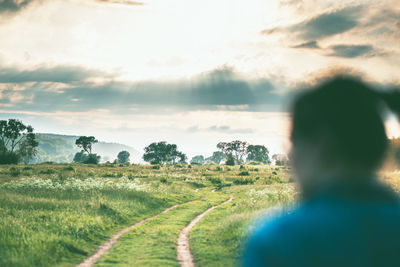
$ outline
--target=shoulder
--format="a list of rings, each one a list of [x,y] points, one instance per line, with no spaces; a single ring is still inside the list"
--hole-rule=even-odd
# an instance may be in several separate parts
[[[270,215],[256,221],[253,225],[253,231],[251,231],[245,243],[243,257],[243,266],[279,266],[283,265],[292,260],[286,255],[296,255],[301,247],[305,246],[304,241],[313,235],[315,227],[319,227],[320,223],[315,223],[320,219],[321,213],[324,209],[314,203],[303,203],[294,209],[288,209],[283,211],[278,215]]]
[[[297,209],[293,211],[286,211],[282,214],[278,216],[266,216],[256,221],[253,225],[254,230],[251,231],[245,243],[242,266],[264,266],[268,265],[275,266],[280,266],[285,257],[282,256],[286,254],[287,248],[284,246],[291,240],[287,240],[293,237],[290,230],[295,222],[294,217],[297,217],[299,210]]]

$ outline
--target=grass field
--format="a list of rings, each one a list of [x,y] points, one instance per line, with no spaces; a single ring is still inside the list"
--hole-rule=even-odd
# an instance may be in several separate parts
[[[177,266],[176,253],[176,240],[180,230],[186,226],[193,218],[209,207],[222,202],[232,195],[236,198],[228,204],[218,207],[202,219],[190,232],[190,244],[193,255],[198,266],[233,266],[240,255],[241,246],[246,233],[252,226],[252,220],[269,209],[284,206],[294,201],[297,193],[288,168],[284,167],[249,165],[232,167],[213,165],[194,166],[186,165],[165,166],[121,165],[106,164],[89,166],[81,165],[51,164],[49,165],[0,166],[0,266],[73,266],[92,254],[98,246],[114,233],[123,228],[150,216],[157,214],[166,208],[178,203],[182,205],[150,221],[122,236],[109,253],[98,261],[97,266]],[[393,173],[383,175],[388,183],[398,189],[400,174]]]

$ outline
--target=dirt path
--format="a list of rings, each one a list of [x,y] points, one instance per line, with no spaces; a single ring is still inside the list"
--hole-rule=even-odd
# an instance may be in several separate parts
[[[166,209],[160,213],[142,220],[136,223],[135,224],[125,228],[119,232],[115,234],[108,240],[104,243],[98,247],[96,253],[91,256],[81,263],[75,266],[78,267],[89,267],[95,264],[97,260],[101,258],[104,254],[108,252],[116,241],[125,233],[133,229],[134,228],[139,226],[150,220],[151,220],[177,207],[182,204],[177,204]]]
[[[193,267],[195,266],[194,261],[192,255],[190,251],[189,240],[189,233],[191,229],[194,226],[207,214],[217,207],[224,204],[228,203],[233,200],[233,196],[230,196],[230,198],[224,202],[218,205],[214,206],[211,207],[193,219],[180,233],[177,242],[177,258],[181,266],[182,267]]]

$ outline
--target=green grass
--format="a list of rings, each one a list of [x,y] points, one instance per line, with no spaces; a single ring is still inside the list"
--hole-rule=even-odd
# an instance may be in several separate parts
[[[231,194],[235,195],[235,201],[208,214],[193,230],[191,235],[195,257],[203,267],[217,263],[216,255],[220,256],[222,264],[232,264],[237,256],[247,223],[259,210],[283,200],[276,200],[279,192],[266,193],[262,190],[278,186],[285,187],[290,179],[289,169],[264,166],[246,165],[240,169],[236,166],[232,167],[214,165],[192,166],[183,165],[158,167],[134,165],[129,166],[108,164],[94,165],[68,164],[41,164],[35,165],[0,166],[0,266],[73,266],[94,252],[96,247],[122,228],[155,214],[174,204],[194,200],[153,220],[123,236],[113,249],[99,264],[106,265],[117,262],[121,265],[150,266],[177,266],[175,242],[179,232],[192,219],[211,205],[222,202]],[[218,190],[214,194],[210,191],[214,189]],[[254,205],[255,198],[259,198]]]
[[[190,234],[190,242],[191,250],[197,266],[235,266],[240,256],[242,243],[248,230],[250,222],[268,208],[277,205],[285,205],[293,201],[296,194],[292,186],[284,185],[276,185],[272,186],[246,186],[231,188],[227,189],[227,193],[234,195],[235,199],[230,203],[218,207],[212,212],[203,218],[192,230]]]
[[[174,203],[145,192],[118,192],[110,191],[88,192],[49,192],[48,190],[20,191],[7,192],[6,190],[0,190],[1,215],[0,222],[0,266],[52,266],[65,263],[76,263],[83,259],[90,253],[105,239],[121,227],[159,212]],[[182,200],[177,198],[177,202]]]
[[[180,231],[195,217],[211,206],[216,205],[227,199],[226,195],[219,193],[211,193],[202,199],[184,204],[169,212],[160,216],[153,220],[131,231],[122,237],[111,250],[95,266],[179,266],[176,260],[176,241]]]

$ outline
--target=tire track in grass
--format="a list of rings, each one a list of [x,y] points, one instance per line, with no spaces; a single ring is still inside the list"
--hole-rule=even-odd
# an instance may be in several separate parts
[[[109,251],[114,244],[122,235],[136,227],[140,226],[146,222],[151,220],[176,208],[183,204],[176,204],[155,215],[142,220],[130,226],[123,229],[119,232],[115,234],[109,239],[104,243],[98,247],[96,253],[86,259],[81,263],[75,266],[78,267],[90,267],[94,265],[101,257]]]
[[[206,215],[217,207],[228,203],[232,201],[235,198],[231,195],[230,198],[222,203],[218,205],[210,207],[205,211],[196,217],[181,231],[177,240],[177,258],[179,263],[181,267],[195,267],[193,257],[190,251],[189,240],[189,233],[192,228]]]

